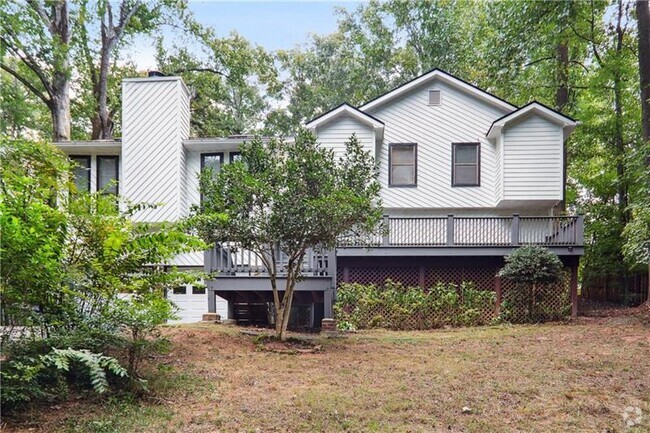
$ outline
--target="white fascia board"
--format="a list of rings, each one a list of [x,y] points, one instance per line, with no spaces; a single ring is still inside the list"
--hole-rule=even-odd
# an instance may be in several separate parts
[[[528,115],[537,115],[553,123],[557,124],[563,128],[564,139],[566,140],[576,127],[578,122],[536,102],[533,102],[499,119],[492,124],[486,136],[488,139],[494,139],[499,136],[506,125],[511,122]]]
[[[347,104],[344,104],[311,121],[305,125],[306,128],[313,131],[319,126],[327,123],[341,116],[346,115],[371,126],[375,129],[383,129],[384,125],[381,121]]]
[[[358,108],[363,111],[370,110],[387,102],[427,82],[437,78],[450,85],[473,95],[478,98],[493,105],[506,110],[515,110],[517,107],[488,93],[441,70],[435,69],[371,101]]]
[[[117,154],[121,153],[122,144],[121,141],[111,140],[88,140],[86,141],[76,141],[56,142],[52,143],[58,148],[68,155],[81,154],[104,153]]]

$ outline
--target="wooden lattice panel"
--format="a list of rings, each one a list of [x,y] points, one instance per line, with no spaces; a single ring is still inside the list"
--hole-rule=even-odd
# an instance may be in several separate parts
[[[515,323],[534,322],[539,322],[562,319],[570,314],[571,310],[570,285],[570,273],[566,272],[563,281],[557,284],[550,286],[545,286],[536,288],[535,297],[535,303],[531,312],[530,306],[522,294],[524,289],[516,287],[515,283],[504,281],[502,287],[502,297],[503,301],[501,307],[502,316],[504,320]]]

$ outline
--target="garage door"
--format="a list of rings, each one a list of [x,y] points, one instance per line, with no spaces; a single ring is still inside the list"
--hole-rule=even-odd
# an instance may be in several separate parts
[[[178,287],[168,291],[168,299],[172,301],[178,308],[177,315],[180,319],[175,321],[170,321],[170,323],[190,323],[197,322],[202,320],[202,315],[208,312],[208,306],[207,291],[205,287],[197,287],[190,285]],[[223,319],[227,318],[228,308],[227,300],[217,296],[216,303],[217,312]]]

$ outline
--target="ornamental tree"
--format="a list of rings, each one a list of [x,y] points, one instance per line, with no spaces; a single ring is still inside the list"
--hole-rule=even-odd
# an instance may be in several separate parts
[[[361,145],[354,135],[347,141],[345,156],[337,159],[332,150],[320,146],[311,132],[301,131],[292,142],[274,138],[266,142],[258,138],[241,146],[241,160],[223,167],[219,173],[205,172],[201,174],[200,184],[202,203],[194,209],[190,224],[206,242],[213,244],[228,241],[237,243],[241,248],[252,251],[259,258],[266,268],[273,293],[276,317],[276,336],[284,341],[289,318],[295,285],[301,278],[301,267],[308,249],[330,249],[335,247],[339,236],[352,230],[359,234],[369,234],[376,231],[381,221],[382,210],[380,204],[376,165],[373,157]],[[280,251],[289,259],[282,270],[280,264]],[[287,279],[285,287],[278,287],[279,274]]]
[[[505,257],[505,265],[500,271],[498,276],[506,280],[515,283],[515,290],[522,291],[522,297],[527,305],[528,320],[533,321],[536,304],[537,291],[540,287],[555,284],[561,281],[563,276],[563,267],[562,263],[556,254],[545,248],[539,246],[527,245],[517,249],[509,255]]]

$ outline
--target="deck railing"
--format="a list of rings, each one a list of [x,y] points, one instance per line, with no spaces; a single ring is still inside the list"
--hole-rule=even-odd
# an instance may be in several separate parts
[[[220,276],[261,276],[268,275],[267,269],[261,257],[252,251],[247,249],[242,248],[237,244],[233,242],[224,242],[206,252],[206,262],[209,272],[218,271]],[[318,252],[310,248],[306,254],[301,267],[301,274],[304,276],[330,276],[331,254],[324,252]],[[277,271],[278,277],[286,276],[287,270],[288,259],[286,255],[280,251],[276,251],[277,263],[278,270]]]
[[[583,246],[583,216],[549,217],[523,217],[516,214],[508,217],[458,217],[451,215],[444,217],[424,217],[418,218],[392,217],[384,216],[382,234],[364,238],[352,235],[340,237],[339,246],[343,248],[350,247],[510,247],[524,245],[561,246]]]

